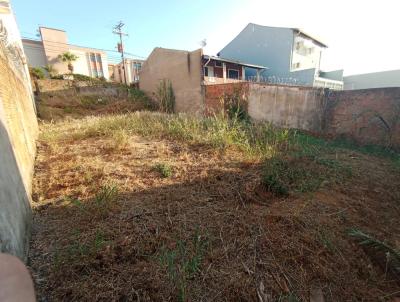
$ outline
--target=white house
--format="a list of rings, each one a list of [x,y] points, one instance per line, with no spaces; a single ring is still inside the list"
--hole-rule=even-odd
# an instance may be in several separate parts
[[[74,69],[74,73],[81,74],[93,77],[103,77],[109,80],[108,62],[107,55],[104,51],[94,48],[89,48],[68,44],[66,31],[44,27],[40,27],[39,30],[41,39],[37,40],[29,39],[23,39],[22,42],[29,66],[36,67],[43,67],[47,65],[51,65],[56,69],[59,74],[64,74],[69,72],[67,65],[59,59],[59,55],[68,52],[76,55],[78,59],[72,63]]]

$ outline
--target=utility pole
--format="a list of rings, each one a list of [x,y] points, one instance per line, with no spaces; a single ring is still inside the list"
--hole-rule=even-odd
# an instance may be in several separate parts
[[[122,32],[122,28],[125,24],[121,21],[113,28],[113,33],[119,35],[120,39],[120,43],[118,43],[118,50],[121,54],[122,62],[122,67],[124,75],[124,80],[126,85],[128,85],[127,80],[126,70],[125,61],[124,48],[122,36],[128,36],[128,34]]]

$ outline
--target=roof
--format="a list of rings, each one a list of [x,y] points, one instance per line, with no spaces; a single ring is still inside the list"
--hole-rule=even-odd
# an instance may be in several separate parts
[[[298,33],[298,34],[303,36],[312,40],[321,46],[327,48],[328,46],[320,40],[308,34],[302,30],[298,28],[290,28],[294,31]]]
[[[215,56],[204,55],[203,58],[206,59],[214,60],[228,63],[232,63],[241,65],[247,67],[257,69],[267,69],[269,68],[264,66],[258,65],[250,64],[242,62],[237,60],[227,59]]]
[[[298,34],[303,36],[312,40],[321,46],[327,48],[328,46],[319,39],[314,36],[311,35],[302,30],[303,29],[297,28],[286,27],[270,26],[262,25],[253,23],[249,23],[247,26],[251,25],[255,25],[261,27],[276,28],[285,29],[289,29],[293,31],[298,33]]]
[[[39,26],[39,29],[43,28],[44,29],[53,30],[57,31],[66,32],[65,30],[54,28],[42,26]]]
[[[29,43],[41,45],[43,44],[41,40],[35,40],[23,38],[23,39],[20,40],[24,43]]]

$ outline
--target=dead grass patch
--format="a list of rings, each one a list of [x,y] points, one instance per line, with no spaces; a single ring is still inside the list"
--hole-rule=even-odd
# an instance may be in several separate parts
[[[213,121],[192,121],[182,115],[174,122],[172,116],[146,113],[98,118],[43,125],[34,183],[34,230],[29,261],[40,299],[56,301],[259,301],[260,296],[271,301],[309,301],[312,289],[321,289],[326,301],[365,301],[390,300],[399,287],[398,280],[384,271],[348,234],[348,229],[357,227],[398,249],[400,227],[397,222],[400,214],[398,172],[389,160],[342,149],[304,148],[305,144],[294,144],[282,134],[257,133],[258,143],[237,140],[241,128],[232,130],[229,123],[215,125]],[[278,180],[288,185],[288,194],[279,198],[260,188],[265,172],[265,159],[275,159],[283,156],[284,162],[277,170]],[[125,131],[128,143],[123,149],[110,148],[115,131]],[[173,168],[173,175],[165,178],[153,169],[157,163],[166,163]],[[263,157],[247,151],[246,146],[261,146],[270,153]],[[318,178],[318,186],[307,185]]]

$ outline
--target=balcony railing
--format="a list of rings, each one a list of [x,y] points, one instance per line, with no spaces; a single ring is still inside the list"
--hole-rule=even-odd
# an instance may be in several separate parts
[[[343,90],[344,85],[343,81],[332,80],[330,79],[320,77],[316,77],[314,81],[314,87],[327,88],[335,90]]]

